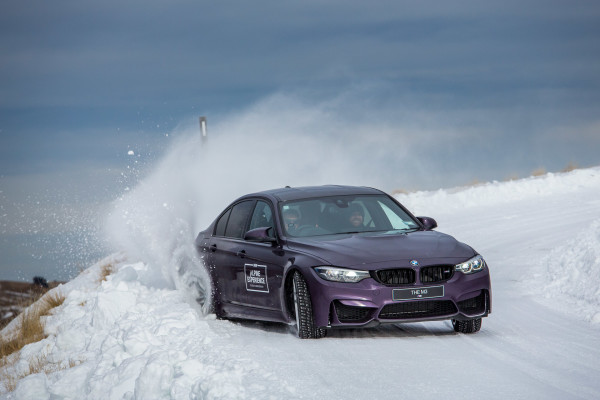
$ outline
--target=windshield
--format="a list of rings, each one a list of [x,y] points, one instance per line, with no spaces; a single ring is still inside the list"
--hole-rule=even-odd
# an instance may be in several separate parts
[[[280,203],[280,214],[284,232],[286,236],[297,237],[304,237],[365,232],[409,231],[419,229],[419,224],[391,199],[384,195],[364,195],[360,196],[342,196],[315,198]]]

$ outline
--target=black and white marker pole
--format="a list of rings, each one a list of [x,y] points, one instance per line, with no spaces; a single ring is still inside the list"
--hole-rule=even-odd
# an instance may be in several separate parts
[[[201,132],[202,143],[205,143],[207,140],[207,119],[205,116],[201,116],[202,117],[199,117],[200,132]]]

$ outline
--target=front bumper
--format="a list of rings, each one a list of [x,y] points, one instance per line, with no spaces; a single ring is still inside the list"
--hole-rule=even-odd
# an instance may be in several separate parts
[[[386,286],[372,278],[365,279],[358,283],[340,283],[323,280],[311,269],[310,274],[305,274],[311,295],[315,324],[320,327],[354,327],[371,326],[387,323],[412,322],[450,319],[465,320],[487,316],[491,311],[491,288],[489,271],[487,267],[483,270],[473,274],[466,274],[456,271],[450,280],[432,283],[417,283],[409,285]],[[433,286],[444,286],[442,297],[402,300],[394,300],[394,289],[420,289]]]

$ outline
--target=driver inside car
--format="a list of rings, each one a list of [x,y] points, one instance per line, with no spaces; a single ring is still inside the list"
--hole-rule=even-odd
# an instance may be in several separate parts
[[[354,204],[349,207],[349,216],[348,220],[351,227],[351,229],[357,230],[359,231],[365,228],[363,224],[364,222],[364,212],[361,206],[357,205],[358,204]]]
[[[287,233],[292,234],[298,229],[299,225],[299,212],[293,209],[283,211],[284,226]]]

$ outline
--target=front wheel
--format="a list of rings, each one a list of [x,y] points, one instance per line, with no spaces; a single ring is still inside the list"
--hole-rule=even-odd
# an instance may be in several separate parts
[[[297,334],[300,339],[315,338],[315,339],[325,337],[327,332],[325,328],[319,328],[315,326],[313,317],[311,300],[306,281],[300,273],[296,271],[293,276],[293,296],[295,311]]]
[[[466,320],[452,320],[452,325],[455,332],[457,332],[469,334],[478,332],[481,329],[482,321],[481,317],[476,319]]]

